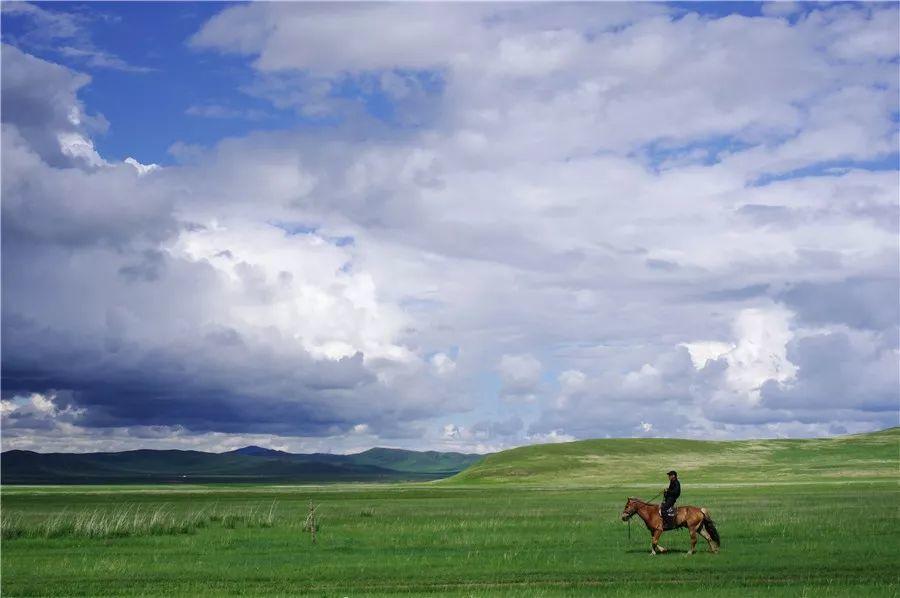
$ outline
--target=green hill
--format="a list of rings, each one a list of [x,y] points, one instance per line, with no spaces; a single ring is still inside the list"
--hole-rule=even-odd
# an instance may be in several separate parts
[[[570,486],[614,484],[663,484],[666,470],[675,469],[683,480],[702,483],[858,479],[899,479],[900,468],[900,428],[892,428],[881,432],[822,439],[759,440],[714,442],[672,439],[619,439],[578,441],[569,443],[526,446],[493,454],[444,482],[452,484],[554,484]]]

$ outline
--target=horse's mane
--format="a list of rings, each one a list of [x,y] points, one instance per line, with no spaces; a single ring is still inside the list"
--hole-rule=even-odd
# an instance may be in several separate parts
[[[640,498],[636,497],[628,497],[628,501],[631,501],[640,503],[646,505],[651,505],[652,503],[647,502]]]

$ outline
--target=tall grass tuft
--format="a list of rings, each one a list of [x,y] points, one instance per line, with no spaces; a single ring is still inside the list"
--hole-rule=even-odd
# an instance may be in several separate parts
[[[312,543],[317,544],[317,534],[319,530],[319,522],[317,514],[317,507],[311,499],[308,504],[308,512],[307,517],[304,523],[303,531],[310,533]]]
[[[218,505],[190,512],[172,512],[164,505],[148,508],[144,508],[128,505],[112,510],[99,509],[80,511],[64,510],[39,520],[28,520],[20,513],[3,512],[0,516],[0,536],[4,541],[20,538],[44,538],[48,539],[68,537],[85,538],[116,538],[134,536],[169,535],[191,534],[214,523],[220,523],[224,529],[233,529],[238,527],[255,528],[267,528],[275,526],[275,501],[267,508],[260,508],[257,504],[243,509],[218,510]]]

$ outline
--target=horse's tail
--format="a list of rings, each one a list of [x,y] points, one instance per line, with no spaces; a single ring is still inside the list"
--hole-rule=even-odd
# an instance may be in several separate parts
[[[713,541],[717,546],[721,546],[721,541],[720,536],[715,526],[715,524],[706,508],[700,508],[701,512],[703,515],[703,525]]]

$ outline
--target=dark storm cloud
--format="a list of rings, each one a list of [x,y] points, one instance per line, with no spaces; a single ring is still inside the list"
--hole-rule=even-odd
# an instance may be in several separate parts
[[[20,244],[3,254],[4,268],[2,335],[2,376],[5,395],[55,394],[61,407],[82,411],[77,424],[89,428],[154,425],[182,427],[193,432],[237,432],[316,436],[342,433],[363,421],[374,431],[402,429],[404,422],[432,415],[445,397],[441,392],[425,389],[414,379],[398,388],[389,388],[380,382],[359,353],[339,359],[316,359],[276,330],[240,330],[216,322],[217,299],[229,292],[207,264],[186,262],[159,253],[151,256],[157,276],[123,275],[124,265],[147,257],[126,252],[90,250],[98,259],[84,263],[71,261],[64,274],[52,270],[68,252],[53,245],[28,253],[29,244]],[[54,294],[56,284],[72,290],[86,283],[98,292]],[[261,302],[259,286],[250,285],[243,297]],[[4,425],[19,426],[32,421],[12,419]],[[10,259],[16,267],[5,267]]]
[[[322,434],[349,427],[348,416],[372,417],[372,406],[352,405],[359,391],[367,392],[373,401],[384,397],[385,391],[363,365],[361,354],[339,360],[317,362],[299,353],[254,361],[252,369],[243,367],[240,361],[265,351],[257,346],[246,352],[241,345],[221,344],[221,335],[209,334],[205,340],[189,346],[150,349],[128,346],[111,352],[100,340],[63,334],[7,314],[3,323],[3,391],[14,394],[67,392],[58,394],[61,407],[85,410],[78,424],[90,427],[141,425],[180,425],[195,432],[212,430],[235,432],[269,431],[285,434]]]

